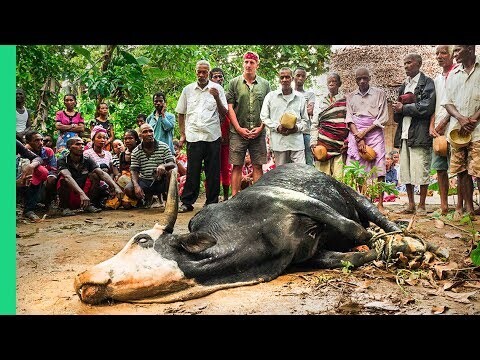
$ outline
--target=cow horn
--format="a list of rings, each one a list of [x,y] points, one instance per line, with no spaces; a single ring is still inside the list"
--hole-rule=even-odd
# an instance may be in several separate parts
[[[170,173],[170,179],[166,205],[164,213],[166,220],[166,224],[165,231],[171,233],[173,232],[178,213],[178,196],[177,173],[177,168],[173,168]]]

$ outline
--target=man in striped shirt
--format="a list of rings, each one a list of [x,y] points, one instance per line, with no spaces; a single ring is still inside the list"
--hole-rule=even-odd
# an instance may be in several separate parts
[[[146,123],[140,126],[142,141],[132,152],[130,169],[132,181],[125,187],[124,191],[127,196],[132,199],[143,200],[144,206],[148,208],[151,204],[153,195],[160,196],[167,191],[172,169],[176,167],[175,160],[167,144],[154,139],[152,126]]]

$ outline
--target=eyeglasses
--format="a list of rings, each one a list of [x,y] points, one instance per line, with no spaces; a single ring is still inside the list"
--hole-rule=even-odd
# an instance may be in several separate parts
[[[223,75],[213,75],[212,78],[217,78],[222,79],[223,77]]]

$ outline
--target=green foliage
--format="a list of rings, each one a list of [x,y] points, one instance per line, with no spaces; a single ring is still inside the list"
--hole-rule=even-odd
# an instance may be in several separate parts
[[[379,197],[382,192],[398,195],[398,191],[395,187],[395,184],[388,183],[379,181],[377,176],[378,168],[373,166],[370,171],[366,171],[366,166],[361,165],[359,161],[352,161],[349,165],[345,165],[344,169],[343,178],[339,180],[368,197],[372,202],[375,198]]]
[[[475,266],[480,266],[480,243],[477,242],[477,246],[476,249],[473,250],[470,255],[472,262]]]
[[[347,261],[341,260],[342,268],[342,272],[347,274],[351,273],[351,269],[355,266],[349,261]]]
[[[311,78],[324,72],[324,66],[330,53],[330,45],[142,45],[138,46],[116,45],[108,66],[102,70],[106,45],[28,45],[17,47],[17,84],[26,90],[28,108],[35,109],[39,101],[40,90],[48,76],[63,84],[69,83],[68,87],[62,90],[56,103],[49,104],[47,129],[54,131],[54,113],[63,108],[63,96],[67,90],[77,95],[78,103],[77,107],[88,124],[94,117],[95,108],[99,100],[105,101],[109,104],[110,118],[113,124],[116,137],[121,137],[125,129],[135,127],[136,114],[141,113],[150,114],[153,110],[152,94],[161,90],[166,94],[168,111],[173,113],[182,90],[187,84],[196,81],[195,65],[198,60],[205,59],[209,61],[212,67],[221,67],[224,71],[227,85],[229,80],[242,73],[242,55],[248,50],[256,51],[261,59],[258,74],[269,81],[273,88],[277,88],[279,83],[277,75],[280,68],[286,66],[294,68],[298,65],[304,66],[311,75],[304,86],[310,87]],[[177,124],[175,136],[180,137]]]

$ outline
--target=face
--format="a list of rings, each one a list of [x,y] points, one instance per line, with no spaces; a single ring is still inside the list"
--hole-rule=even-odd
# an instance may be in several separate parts
[[[101,104],[99,108],[99,114],[101,115],[106,116],[108,115],[108,111],[109,109],[107,104]]]
[[[212,72],[212,77],[211,81],[212,81],[220,85],[223,85],[224,79],[223,73],[221,72]]]
[[[53,144],[53,140],[52,140],[51,136],[45,136],[43,142],[43,144],[44,146],[52,148]]]
[[[113,143],[113,149],[116,155],[120,154],[123,150],[124,152],[124,147],[123,143],[119,140],[115,140]]]
[[[358,69],[355,75],[355,79],[360,91],[364,92],[368,90],[369,89],[369,85],[370,77],[368,71],[365,69]]]
[[[209,69],[208,65],[199,65],[198,69],[196,70],[197,82],[199,85],[204,86],[208,83],[209,79],[208,80]]]
[[[391,157],[387,157],[385,161],[386,161],[386,165],[388,169],[389,168],[391,167],[393,163],[393,159]]]
[[[157,247],[166,246],[167,241],[164,237],[164,227],[157,224],[153,229],[141,232],[133,237],[117,255],[76,276],[75,281],[75,289],[80,299],[85,303],[96,304],[108,299],[112,299],[120,301],[145,298],[159,295],[163,295],[183,289],[191,285],[179,267],[176,261],[169,259],[157,251]]]
[[[137,120],[136,120],[139,127],[145,123],[145,119],[142,117],[138,117]]]
[[[124,137],[124,141],[125,145],[130,151],[132,150],[136,147],[137,143],[134,136],[130,133],[125,133]]]
[[[255,75],[259,65],[258,65],[257,61],[256,61],[252,59],[244,59],[243,64],[244,74],[246,74]]]
[[[162,110],[165,104],[165,100],[164,100],[163,96],[155,96],[153,102],[155,108],[159,114]]]
[[[407,56],[404,60],[404,66],[406,75],[411,78],[415,77],[419,72],[420,66],[420,64],[417,60],[410,56]]]
[[[16,102],[19,103],[24,103],[25,101],[25,95],[23,91],[19,90],[17,90],[16,93]]]
[[[38,153],[42,148],[43,146],[43,139],[41,135],[39,134],[35,134],[32,138],[31,142],[28,143],[33,150]]]
[[[64,100],[64,104],[66,108],[68,111],[72,111],[76,105],[76,103],[75,99],[71,96],[65,96]]]
[[[140,131],[143,142],[148,143],[150,143],[154,141],[153,132],[153,127],[147,124],[143,124],[140,128]]]
[[[245,163],[246,165],[250,165],[251,161],[251,159],[249,153],[246,153],[245,158]]]
[[[436,58],[439,66],[444,67],[450,67],[453,63],[453,51],[451,55],[448,50],[448,45],[440,45],[436,47]]]
[[[455,45],[453,51],[453,55],[457,63],[462,63],[466,61],[471,55],[471,51],[470,50],[467,46],[461,45]]]
[[[70,153],[74,154],[74,155],[78,156],[82,154],[84,149],[84,143],[82,139],[80,139],[76,141],[71,145],[69,149]]]
[[[392,155],[392,159],[394,164],[397,164],[399,160],[399,153],[396,153]]]
[[[97,147],[103,148],[105,146],[107,139],[107,134],[103,132],[100,132],[96,134],[93,140],[94,141],[94,145]]]
[[[303,86],[307,77],[306,71],[305,70],[297,69],[294,74],[294,81],[296,86]]]
[[[291,84],[292,82],[292,75],[291,71],[286,70],[282,70],[279,74],[280,82],[282,89],[283,90],[287,90],[292,88]]]
[[[340,85],[336,77],[334,76],[331,76],[327,77],[327,86],[330,93],[331,94],[336,95],[340,86]]]
[[[178,156],[180,152],[180,149],[178,145],[174,144],[175,157],[176,156]]]

